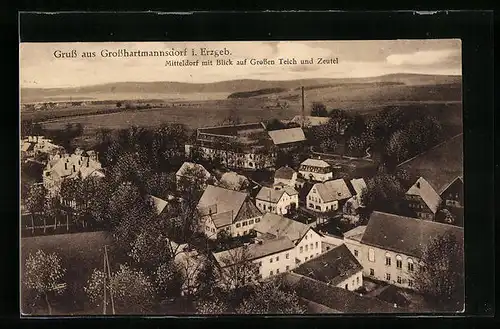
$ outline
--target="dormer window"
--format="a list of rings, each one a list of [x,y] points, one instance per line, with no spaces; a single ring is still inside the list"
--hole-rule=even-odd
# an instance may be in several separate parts
[[[420,188],[420,182],[417,182],[416,185],[417,188]]]

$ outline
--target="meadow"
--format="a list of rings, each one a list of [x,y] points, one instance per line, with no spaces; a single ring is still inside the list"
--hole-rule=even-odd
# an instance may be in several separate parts
[[[117,251],[114,247],[112,237],[105,232],[88,232],[84,233],[79,233],[65,234],[31,237],[21,239],[21,268],[24,268],[25,261],[30,253],[35,253],[39,248],[47,253],[55,252],[61,259],[63,267],[67,269],[64,280],[67,284],[66,291],[53,306],[54,313],[67,314],[89,310],[89,315],[94,308],[88,305],[88,301],[83,289],[87,282],[94,268],[103,269],[103,264],[104,246],[108,245],[108,252],[110,263],[112,270],[116,268],[117,264],[126,259],[124,255],[119,255]],[[22,284],[21,299],[23,306],[23,313],[30,313],[26,298],[26,289]],[[42,308],[33,310],[35,312],[47,312],[42,302]]]

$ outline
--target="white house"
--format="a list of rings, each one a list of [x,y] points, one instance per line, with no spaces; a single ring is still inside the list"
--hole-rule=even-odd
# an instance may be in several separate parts
[[[209,239],[217,239],[217,235],[224,230],[229,236],[240,236],[249,234],[254,225],[260,221],[262,214],[251,201],[248,193],[223,188],[211,185],[208,185],[201,197],[198,204],[198,208],[202,216],[202,230]]]
[[[352,215],[358,215],[358,209],[364,207],[363,200],[363,195],[366,191],[367,187],[366,183],[362,177],[358,179],[354,179],[350,180],[349,185],[351,191],[352,197],[347,200],[344,206],[343,210],[345,214]]]
[[[258,224],[255,225],[253,229],[258,237],[265,239],[273,239],[283,237],[288,237],[295,245],[295,252],[296,264],[300,264],[320,255],[322,252],[322,236],[313,229],[312,226],[278,215],[270,213],[266,213]]]
[[[214,253],[213,254],[220,271],[220,275],[225,276],[225,282],[229,282],[229,286],[234,285],[232,281],[237,280],[244,284],[254,282],[287,272],[295,267],[295,255],[294,251],[295,245],[289,238],[285,237],[274,239],[258,240],[254,243],[249,245]],[[246,266],[241,263],[244,262],[252,262],[254,266]],[[250,273],[250,269],[255,270]]]
[[[421,264],[420,260],[427,245],[436,237],[448,233],[453,234],[463,249],[463,228],[446,224],[374,211],[371,216],[366,226],[359,226],[344,234],[344,240],[346,245],[363,266],[363,276],[382,281],[405,288],[414,289],[413,274]]]
[[[274,180],[274,184],[277,184],[282,183],[289,186],[295,187],[296,185],[297,176],[297,172],[291,168],[287,166],[283,167],[281,167],[275,171]]]
[[[306,208],[314,211],[321,212],[335,211],[339,209],[339,204],[348,199],[352,196],[347,185],[343,179],[339,179],[330,181],[322,183],[317,183],[313,185],[306,198]]]
[[[299,201],[298,198],[298,193],[293,187],[287,186],[279,186],[277,185],[272,188],[266,187],[262,187],[256,197],[256,204],[257,208],[263,212],[270,212],[278,214],[286,214],[290,212],[290,210],[294,208],[297,209]]]
[[[333,172],[331,167],[328,163],[323,160],[317,159],[307,159],[301,163],[299,169],[299,173],[306,179],[323,182],[329,180],[333,179]]]

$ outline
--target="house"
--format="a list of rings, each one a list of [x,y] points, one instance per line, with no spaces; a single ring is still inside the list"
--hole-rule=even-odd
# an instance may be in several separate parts
[[[463,228],[431,221],[424,221],[419,219],[378,212],[373,212],[366,226],[359,226],[344,234],[344,240],[346,245],[363,266],[363,275],[377,280],[384,281],[397,286],[410,289],[414,288],[413,275],[420,263],[425,248],[435,237],[448,233],[454,234],[458,241],[463,245]]]
[[[249,169],[257,169],[273,167],[276,160],[276,153],[270,152],[273,147],[273,143],[262,123],[251,123],[247,124],[229,125],[201,128],[197,129],[196,141],[192,144],[186,144],[185,149],[186,155],[189,156],[198,151],[202,157],[208,160],[213,160],[218,159],[226,166],[230,168]]]
[[[415,215],[415,217],[428,220],[433,220],[435,216],[438,211],[442,201],[440,196],[434,189],[423,177],[419,177],[415,183],[408,190],[405,194],[405,199],[409,208]]]
[[[43,136],[28,136],[21,141],[21,153],[23,157],[32,157],[41,154],[54,155],[59,152],[63,152],[64,148],[61,146],[52,143],[52,140],[48,139]]]
[[[63,180],[70,178],[75,178],[79,176],[83,179],[90,177],[104,177],[104,173],[101,164],[97,158],[97,153],[93,152],[85,152],[80,149],[76,149],[74,154],[57,154],[49,157],[49,161],[46,166],[43,172],[43,186],[53,195],[58,193],[60,189]]]
[[[280,186],[276,185],[272,188],[266,187],[265,186],[261,188],[256,197],[256,204],[257,208],[263,212],[270,212],[278,214],[288,214],[291,210],[299,208],[298,207],[299,202],[298,197],[298,193],[293,187],[287,186]]]
[[[307,159],[301,163],[299,169],[299,173],[306,179],[323,182],[329,180],[333,179],[333,172],[331,167],[328,163],[323,160],[319,159]]]
[[[443,186],[440,192],[440,196],[443,201],[443,206],[451,213],[452,217],[446,217],[443,219],[445,223],[463,225],[464,209],[464,197],[463,176],[459,176],[451,180],[447,185]]]
[[[162,199],[151,195],[148,195],[148,197],[155,209],[157,214],[159,215],[160,214],[164,211],[168,204],[168,201]]]
[[[267,131],[274,145],[282,149],[288,149],[295,146],[302,145],[306,140],[304,132],[301,127],[290,128]]]
[[[318,257],[305,263],[293,270],[294,272],[325,283],[332,286],[341,288],[352,291],[359,289],[363,286],[363,279],[362,274],[363,268],[359,261],[354,257],[349,249],[343,244],[342,244],[324,253]]]
[[[298,124],[304,128],[310,128],[316,126],[327,124],[330,118],[328,117],[305,116],[304,116],[298,115],[293,118],[290,122]]]
[[[464,203],[463,188],[463,176],[458,176],[449,183],[442,188],[442,191],[439,192],[441,198],[446,206],[449,207],[463,208]]]
[[[213,178],[212,176],[202,165],[190,162],[184,162],[176,173],[176,178],[177,186],[180,186],[184,179],[184,182],[189,182],[202,183],[204,188],[208,182]]]
[[[364,207],[363,200],[363,195],[366,191],[367,187],[366,183],[362,177],[358,179],[354,179],[350,180],[347,184],[352,195],[352,197],[348,199],[344,205],[343,212],[347,217],[351,216],[351,220],[357,221],[359,218],[358,214],[359,208]]]
[[[307,304],[308,308],[317,312],[332,313],[345,313],[358,314],[363,313],[367,314],[386,313],[402,313],[406,311],[406,308],[395,307],[394,305],[378,299],[374,297],[363,296],[352,291],[330,285],[318,280],[313,279],[293,272],[288,272],[283,277],[286,283],[298,294],[300,299]]]
[[[250,200],[248,193],[223,188],[211,185],[208,185],[201,197],[198,204],[198,208],[202,217],[202,229],[206,236],[211,239],[216,239],[218,234],[222,231],[224,231],[231,236],[236,236],[247,235],[254,226],[262,218],[262,214]]]
[[[287,166],[283,167],[281,167],[275,171],[274,178],[274,184],[282,183],[286,185],[294,187],[296,186],[297,176],[297,172],[291,168]]]
[[[248,178],[242,175],[240,175],[235,172],[225,172],[221,177],[220,182],[222,186],[231,189],[238,191],[242,190],[249,186],[249,182]]]
[[[344,179],[338,179],[336,180],[328,181],[321,183],[317,183],[313,185],[306,198],[306,208],[314,211],[321,212],[335,211],[344,205],[342,203],[352,197],[351,193]]]
[[[282,237],[288,237],[295,245],[295,258],[296,264],[300,264],[320,255],[322,252],[321,244],[322,240],[322,236],[313,229],[312,226],[278,215],[271,213],[266,213],[260,222],[255,225],[253,229],[256,233],[257,238],[268,239],[274,239]]]
[[[280,237],[276,239],[266,240],[259,240],[255,243],[215,253],[213,253],[220,275],[224,276],[223,281],[230,282],[229,286],[235,285],[233,280],[238,280],[244,284],[266,279],[275,275],[289,271],[295,267],[295,261],[294,252],[295,244],[287,237]],[[252,262],[254,266],[246,266],[242,264],[244,262]],[[251,269],[255,272],[249,273]]]

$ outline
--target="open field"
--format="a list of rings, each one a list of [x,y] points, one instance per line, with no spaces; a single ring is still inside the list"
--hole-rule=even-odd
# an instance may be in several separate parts
[[[89,233],[79,233],[21,238],[21,269],[24,268],[25,261],[29,254],[35,252],[40,249],[47,253],[55,252],[61,257],[63,266],[67,271],[64,279],[68,286],[64,295],[60,297],[60,302],[53,305],[55,310],[65,313],[70,313],[84,310],[89,310],[86,297],[83,289],[94,268],[102,269],[103,263],[104,246],[108,245],[108,253],[111,269],[125,257],[119,254],[114,248],[112,238],[107,236],[105,232],[91,232]],[[25,289],[23,285],[21,294],[25,294]]]

